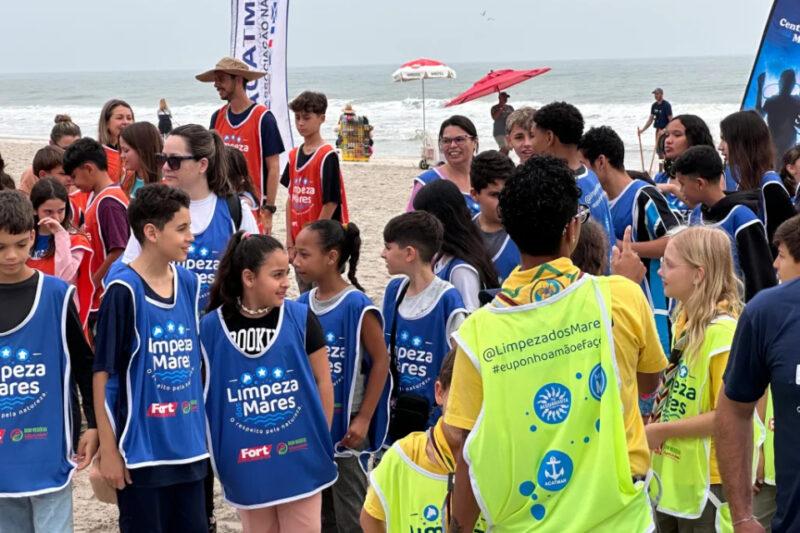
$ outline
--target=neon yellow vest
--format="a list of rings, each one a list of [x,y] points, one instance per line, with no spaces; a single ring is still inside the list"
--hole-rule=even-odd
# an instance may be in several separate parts
[[[636,532],[651,530],[653,523],[647,496],[641,483],[634,484],[631,475],[609,311],[611,299],[607,279],[585,276],[548,300],[511,308],[482,307],[467,319],[454,337],[482,375],[483,401],[480,415],[466,442],[464,456],[470,466],[470,476],[475,495],[490,530],[501,532],[561,532],[565,531]]]
[[[387,533],[426,533],[442,531],[443,507],[447,493],[448,476],[430,472],[412,461],[396,442],[384,455],[378,467],[370,473],[370,482],[380,500],[385,513]],[[473,533],[482,533],[486,531],[485,523],[479,518]],[[404,438],[414,438],[414,433]],[[429,432],[428,438],[432,438]]]
[[[662,492],[657,509],[661,512],[683,518],[697,518],[702,514],[710,493],[710,453],[711,437],[701,438],[678,438],[668,439],[664,442],[661,452],[652,454],[652,468],[661,480]],[[684,355],[674,380],[671,385],[660,421],[667,422],[694,417],[711,411],[711,395],[709,375],[709,366],[713,356],[729,351],[736,326],[736,319],[726,316],[716,318],[706,329],[704,341],[696,354]]]
[[[763,446],[764,462],[764,482],[775,487],[776,484],[774,444],[774,409],[771,391],[768,389],[766,410],[765,415],[765,423],[764,423],[766,435]]]

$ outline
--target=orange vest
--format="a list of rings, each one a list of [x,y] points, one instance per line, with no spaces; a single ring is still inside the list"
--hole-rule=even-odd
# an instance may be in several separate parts
[[[293,241],[305,225],[318,219],[323,206],[322,175],[322,170],[325,158],[334,151],[332,145],[326,144],[317,149],[303,167],[297,169],[297,157],[299,148],[294,148],[290,151],[288,164],[289,172],[290,220],[290,229]],[[343,180],[340,172],[341,220],[342,224],[348,223],[349,217]]]
[[[91,193],[77,190],[69,194],[69,200],[71,205],[72,215],[72,224],[77,228],[81,228],[85,219],[85,212],[90,194]]]
[[[262,187],[264,176],[264,157],[262,153],[261,136],[261,118],[268,110],[264,105],[260,104],[253,106],[247,118],[237,127],[232,126],[227,115],[229,103],[218,110],[215,123],[213,129],[219,134],[226,145],[239,149],[246,158],[248,171],[254,186],[257,202],[259,207],[262,197],[267,193]]]
[[[90,264],[90,271],[92,275],[97,272],[105,260],[107,256],[105,245],[99,223],[97,211],[101,201],[106,198],[112,198],[127,207],[128,203],[127,196],[117,183],[107,187],[91,198],[85,213],[85,230],[89,235],[91,244],[93,251]],[[95,288],[91,306],[89,310],[91,312],[98,310],[103,291],[102,285]]]
[[[103,146],[107,159],[107,173],[115,183],[119,183],[122,177],[122,166],[119,151],[109,146]]]
[[[70,250],[81,250],[84,252],[82,260],[78,270],[75,282],[78,300],[78,310],[82,327],[86,328],[87,321],[91,305],[94,292],[94,287],[91,278],[90,268],[93,251],[88,236],[82,233],[70,234]],[[27,262],[28,266],[48,275],[55,275],[55,255],[41,259],[29,258]]]

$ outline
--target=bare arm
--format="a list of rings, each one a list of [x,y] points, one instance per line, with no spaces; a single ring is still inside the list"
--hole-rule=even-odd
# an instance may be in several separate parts
[[[383,533],[386,531],[386,527],[385,522],[379,520],[373,517],[367,513],[365,509],[362,508],[360,518],[360,524],[364,533]]]
[[[323,347],[309,355],[310,362],[319,393],[329,429],[332,423],[334,405],[333,387],[331,379],[330,370],[327,354],[327,348]]]
[[[640,257],[649,258],[659,258],[663,257],[664,251],[669,240],[669,236],[663,236],[653,241],[643,242],[632,242],[631,245],[632,250],[637,253]],[[621,247],[621,241],[616,244]]]
[[[661,372],[655,373],[649,373],[637,372],[637,380],[639,393],[648,395],[655,392],[659,384],[661,377]]]
[[[651,114],[648,119],[646,123],[643,127],[638,130],[640,134],[647,130],[650,127],[654,120],[654,115]]]
[[[460,533],[472,531],[480,513],[470,482],[468,465],[467,465],[462,453],[456,453],[456,468],[452,498],[452,515],[449,519],[449,526],[448,531],[452,533]],[[463,443],[469,434],[468,430],[461,430],[459,442]],[[459,444],[459,448],[463,445]]]
[[[123,253],[124,249],[122,247],[109,251],[106,258],[95,273],[92,274],[92,281],[95,287],[101,287],[103,279],[111,265]]]
[[[130,475],[120,454],[112,427],[105,408],[106,396],[106,387],[109,376],[108,372],[100,371],[94,373],[93,382],[93,391],[95,414],[100,445],[100,473],[109,484],[118,489],[124,489],[126,485],[131,483]]]
[[[263,197],[269,205],[275,205],[277,194],[278,185],[280,180],[279,154],[265,157],[267,172],[265,188]],[[273,214],[266,210],[262,209],[259,212],[264,231],[268,235],[272,233],[272,224]]]
[[[324,204],[321,211],[318,219],[320,220],[327,219],[331,219],[337,208],[339,204],[335,202],[329,202]]]
[[[720,471],[734,522],[747,519],[752,516],[752,491],[753,415],[755,403],[741,403],[728,399],[723,388],[720,394],[716,411],[715,428],[715,435],[716,450]]]
[[[714,428],[715,411],[709,412],[683,419],[666,422],[658,422],[649,424],[645,428],[648,441],[649,447],[654,450],[660,449],[664,441],[673,438],[701,438],[711,436]]]
[[[389,371],[389,356],[384,339],[384,334],[380,322],[373,312],[368,312],[364,317],[362,326],[361,339],[365,349],[371,361],[371,366],[363,399],[359,412],[352,420],[342,444],[350,448],[357,448],[366,436],[373,416],[384,389]]]

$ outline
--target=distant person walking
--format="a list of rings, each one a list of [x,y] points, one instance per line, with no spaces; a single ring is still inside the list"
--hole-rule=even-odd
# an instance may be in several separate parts
[[[501,152],[508,156],[509,150],[506,138],[506,121],[509,115],[514,111],[513,107],[506,104],[510,96],[507,92],[500,92],[498,98],[499,102],[491,108],[491,116],[494,121],[493,131],[493,135],[498,145]]]
[[[648,129],[652,124],[655,129],[655,145],[660,157],[664,155],[659,147],[659,141],[667,124],[673,119],[673,114],[671,104],[663,98],[663,89],[657,87],[652,93],[656,101],[651,106],[650,115],[647,122],[643,127],[638,129],[639,136]]]
[[[171,132],[173,127],[172,122],[172,114],[170,109],[167,104],[166,100],[162,98],[159,103],[159,108],[157,112],[158,122],[158,129],[161,135],[165,137]]]

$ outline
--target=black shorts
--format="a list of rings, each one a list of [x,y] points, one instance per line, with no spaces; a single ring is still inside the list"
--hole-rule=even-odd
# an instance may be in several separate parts
[[[119,524],[121,533],[136,533],[140,532],[159,533],[183,532],[188,533],[208,533],[208,526],[205,503],[204,479],[162,487],[141,487],[130,485],[118,492]]]

